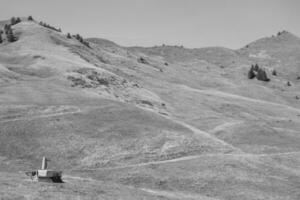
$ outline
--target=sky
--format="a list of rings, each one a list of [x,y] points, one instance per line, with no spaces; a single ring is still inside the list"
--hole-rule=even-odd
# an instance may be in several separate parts
[[[259,38],[274,35],[279,31],[283,30],[287,30],[300,37],[300,0],[0,0],[0,20],[10,19],[13,16],[25,16],[32,15],[37,21],[43,21],[56,27],[61,27],[63,32],[78,33],[85,37],[96,37],[108,39],[124,46],[150,46],[166,44],[167,45],[181,45],[191,48],[197,48],[209,46],[221,46],[236,49],[241,47]]]

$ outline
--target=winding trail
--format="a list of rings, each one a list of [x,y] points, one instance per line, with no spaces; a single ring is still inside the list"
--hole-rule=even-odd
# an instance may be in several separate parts
[[[184,199],[188,199],[207,200],[220,200],[218,199],[209,197],[198,194],[194,194],[188,193],[179,192],[160,190],[156,190],[145,188],[138,188],[130,186],[126,186],[122,185],[123,187],[127,187],[127,188],[139,190],[151,194],[149,195],[158,196],[162,196],[168,198],[175,199],[179,199],[179,200]],[[102,181],[101,181],[91,178],[82,177],[69,175],[65,175],[64,174],[63,179],[68,181],[66,182],[73,182],[69,180],[82,181],[86,182],[97,183],[101,185],[106,183]]]
[[[241,95],[232,94],[215,90],[201,90],[197,89],[184,85],[179,85],[177,86],[187,91],[196,92],[202,94],[215,96],[227,98],[237,99],[250,102],[269,105],[279,107],[290,110],[300,113],[300,109],[283,104],[267,101],[258,99],[254,99],[249,97],[239,96]]]
[[[233,122],[226,122],[220,125],[219,125],[208,131],[209,133],[213,134],[226,129],[237,125],[245,123],[242,121],[235,121]]]
[[[170,116],[164,115],[160,115],[160,116],[173,122],[181,125],[186,128],[191,130],[194,134],[197,134],[212,140],[224,146],[226,146],[233,150],[237,152],[243,153],[244,152],[240,149],[224,141],[209,133],[199,129],[191,125],[179,120],[175,119]],[[156,111],[148,109],[142,108],[143,109],[147,111],[152,112],[156,114],[158,114]]]
[[[80,110],[75,110],[77,111],[63,112],[55,113],[42,115],[38,115],[30,117],[20,117],[20,118],[4,120],[0,121],[0,123],[14,122],[17,121],[26,121],[26,120],[28,121],[41,118],[46,118],[58,116],[67,115],[72,114],[79,113],[82,111]]]
[[[204,136],[217,142],[222,145],[227,146],[233,150],[240,153],[245,153],[242,150],[226,142],[225,141],[218,138],[207,132],[201,130],[193,126],[181,121],[175,119],[169,118],[167,118],[191,130],[196,134],[198,134]]]
[[[264,154],[259,154],[239,153],[230,153],[226,154],[222,153],[206,154],[200,155],[188,156],[172,159],[168,160],[156,161],[149,162],[136,164],[127,165],[115,167],[109,167],[94,169],[84,169],[81,171],[94,171],[111,170],[124,169],[128,168],[141,167],[152,165],[163,164],[165,164],[177,162],[191,160],[202,158],[215,157],[227,157],[225,156],[234,157],[247,157],[251,158],[260,157],[267,157],[274,156],[289,155],[300,154],[299,150],[295,152],[276,153]]]
[[[184,193],[180,192],[169,191],[157,190],[148,189],[144,188],[140,188],[140,190],[141,190],[154,195],[157,196],[161,196],[174,199],[179,199],[179,200],[184,199],[188,199],[205,200],[218,200],[218,199],[205,196],[197,194]]]

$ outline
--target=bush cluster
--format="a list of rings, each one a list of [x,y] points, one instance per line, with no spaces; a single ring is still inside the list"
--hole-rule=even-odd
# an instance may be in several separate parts
[[[282,31],[280,33],[280,30],[277,34],[277,36],[279,36],[285,33],[286,33],[288,32],[284,30]]]
[[[89,42],[85,41],[81,35],[77,34],[72,36],[79,41],[81,43],[90,48],[90,46]],[[69,34],[71,33],[68,33],[67,35],[67,39],[68,37],[69,39],[73,37]]]
[[[4,28],[4,32],[6,35],[7,41],[9,42],[13,42],[17,41],[17,37],[15,36],[11,27],[11,25],[9,25],[5,24]]]
[[[39,25],[43,26],[50,29],[58,32],[62,32],[60,28],[56,28],[48,24],[41,21],[40,23],[39,21]]]
[[[10,25],[14,25],[20,23],[21,21],[21,20],[18,16],[17,18],[13,17],[12,17],[10,21]]]
[[[258,66],[258,64],[254,64],[256,65],[251,65],[251,67],[249,71],[248,72],[248,78],[251,79],[255,78],[256,76],[257,80],[265,81],[267,82],[271,80],[267,77],[267,75],[266,71]]]

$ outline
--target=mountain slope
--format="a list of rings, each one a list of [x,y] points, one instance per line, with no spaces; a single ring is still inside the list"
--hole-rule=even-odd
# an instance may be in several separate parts
[[[29,197],[33,199],[42,195],[44,199],[53,199],[62,194],[64,199],[78,197],[84,199],[96,198],[117,199],[218,199],[296,199],[299,195],[299,182],[298,153],[300,149],[299,123],[300,119],[299,101],[295,97],[299,93],[297,80],[292,80],[292,86],[285,85],[295,71],[293,63],[299,63],[297,37],[283,34],[271,41],[263,39],[250,44],[248,48],[235,50],[219,47],[196,49],[167,46],[146,48],[138,47],[125,48],[109,41],[95,38],[87,39],[90,47],[85,46],[73,37],[69,39],[62,33],[43,27],[34,22],[24,21],[12,27],[18,38],[17,42],[0,44],[0,177],[0,196],[17,198],[34,191]],[[23,187],[25,177],[14,174],[14,172],[37,168],[42,156],[50,157],[52,167],[64,170],[66,184],[60,188],[45,185],[39,186],[30,182],[27,188]],[[273,63],[285,63],[285,74],[282,67],[278,67],[278,76],[272,76],[270,83],[247,79],[247,73],[251,64],[256,62],[271,70]],[[276,60],[269,61],[268,57],[255,57],[262,49],[271,49]],[[283,49],[292,49],[289,53],[292,62],[287,61]],[[20,192],[15,189],[14,181],[21,181]],[[81,189],[81,182],[87,185]]]

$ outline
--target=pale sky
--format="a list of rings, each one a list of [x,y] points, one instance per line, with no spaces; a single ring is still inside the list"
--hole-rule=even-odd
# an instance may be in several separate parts
[[[183,45],[190,48],[210,46],[222,46],[237,49],[256,39],[274,34],[281,30],[287,30],[300,37],[300,0],[0,0],[0,20],[8,19],[13,16],[26,16],[31,15],[36,19],[50,24],[57,27],[61,27],[64,32],[78,33],[86,37],[98,37],[108,39],[125,46],[151,46],[164,44],[173,45]]]

